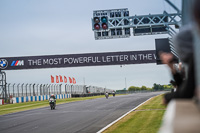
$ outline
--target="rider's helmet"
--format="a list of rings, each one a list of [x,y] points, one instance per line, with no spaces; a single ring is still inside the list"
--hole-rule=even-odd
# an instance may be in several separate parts
[[[51,97],[55,98],[54,94],[50,94],[52,95],[49,97]]]

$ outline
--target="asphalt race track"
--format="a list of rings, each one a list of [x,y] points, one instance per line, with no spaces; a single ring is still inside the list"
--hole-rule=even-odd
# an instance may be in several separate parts
[[[107,100],[106,98],[101,98],[90,100],[76,102],[63,104],[61,105],[57,105],[55,110],[52,110],[48,107],[21,112],[5,115],[0,115],[0,132],[3,133],[94,133],[98,131],[109,124],[138,105],[151,97],[155,96],[163,92],[152,92],[150,93],[139,93],[114,97],[110,96]]]

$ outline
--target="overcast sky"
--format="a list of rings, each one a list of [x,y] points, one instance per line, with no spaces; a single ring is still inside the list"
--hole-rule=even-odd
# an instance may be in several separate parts
[[[93,14],[93,10],[99,10],[125,8],[128,8],[130,16],[139,15],[158,14],[162,14],[164,10],[171,12],[176,12],[163,0],[85,0],[9,0],[0,0],[0,42],[1,48],[0,57],[36,56],[41,55],[77,54],[84,53],[116,52],[121,51],[130,51],[155,50],[155,38],[163,38],[170,37],[167,35],[130,36],[130,38],[118,39],[95,40],[92,28],[91,19]],[[167,67],[163,65],[158,65],[154,64],[141,64],[127,65],[120,67],[119,65],[109,66],[97,66],[66,68],[43,69],[6,71],[7,75],[7,83],[43,83],[48,84],[51,82],[50,75],[59,75],[71,77],[75,77],[77,84],[83,85],[85,80],[85,85],[90,85],[102,87],[105,87],[116,90],[125,88],[125,77],[126,79],[127,88],[130,86],[140,86],[144,85],[148,87],[152,87],[153,83],[164,84],[168,84],[170,80],[171,76]],[[172,2],[180,8],[181,0],[172,0]]]

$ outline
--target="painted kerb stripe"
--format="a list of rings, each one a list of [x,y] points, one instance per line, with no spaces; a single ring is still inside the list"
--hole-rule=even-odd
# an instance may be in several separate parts
[[[123,118],[130,113],[135,110],[143,104],[151,99],[152,97],[148,99],[147,100],[140,104],[136,107],[125,114],[116,120],[109,124],[105,127],[98,131],[97,133],[101,133],[106,130],[106,129],[110,127],[117,122]]]

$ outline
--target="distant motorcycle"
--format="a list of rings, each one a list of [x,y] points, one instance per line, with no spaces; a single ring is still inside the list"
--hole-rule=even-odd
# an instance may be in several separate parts
[[[49,101],[50,106],[51,110],[54,109],[55,109],[56,103],[55,99],[54,98],[50,98]]]
[[[106,99],[108,99],[109,95],[110,94],[106,93],[105,94]]]

